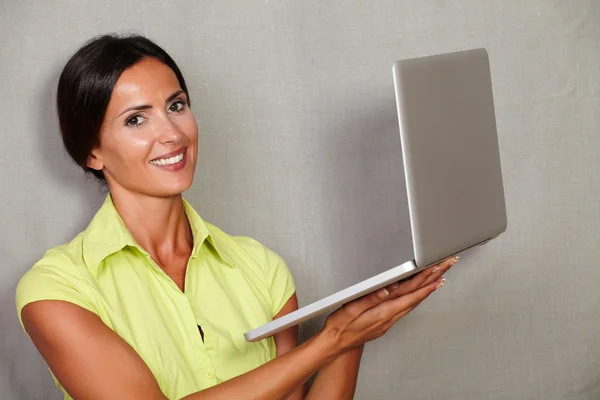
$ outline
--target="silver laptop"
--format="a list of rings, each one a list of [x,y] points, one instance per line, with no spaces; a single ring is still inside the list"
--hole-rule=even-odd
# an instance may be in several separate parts
[[[310,318],[332,310],[350,301],[412,275],[425,268],[474,246],[484,244],[506,230],[507,222],[488,55],[484,48],[398,61],[393,65],[393,73],[414,254],[414,258],[359,283],[340,291],[248,332],[244,335],[247,341],[258,341]]]

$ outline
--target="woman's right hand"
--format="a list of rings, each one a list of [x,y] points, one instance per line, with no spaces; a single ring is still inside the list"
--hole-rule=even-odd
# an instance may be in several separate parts
[[[443,285],[444,280],[441,276],[457,261],[458,257],[451,257],[439,264],[428,268],[409,279],[396,283],[346,304],[327,318],[324,328],[318,335],[325,341],[325,347],[332,352],[334,357],[354,347],[360,346],[367,342],[383,336],[397,321],[411,311],[433,292]]]

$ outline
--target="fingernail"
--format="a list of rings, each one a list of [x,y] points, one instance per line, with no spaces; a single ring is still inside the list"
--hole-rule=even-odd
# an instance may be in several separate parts
[[[433,274],[440,270],[439,264],[438,266],[433,267],[432,270],[432,274]]]
[[[437,289],[441,288],[444,284],[445,282],[445,278],[441,279],[439,283],[436,287],[436,289]]]
[[[389,293],[387,289],[383,288],[383,292],[384,292],[386,296],[389,296]]]
[[[391,289],[392,291],[398,288],[399,284],[396,282],[391,285]]]
[[[456,257],[454,257],[450,262],[451,267],[453,265],[458,261],[459,257],[458,256]]]

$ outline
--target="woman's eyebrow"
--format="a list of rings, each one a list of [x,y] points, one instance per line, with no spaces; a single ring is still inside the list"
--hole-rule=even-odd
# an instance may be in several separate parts
[[[169,96],[165,102],[166,103],[168,103],[175,99],[176,97],[185,92],[182,90],[178,90],[170,96]]]
[[[138,106],[133,106],[129,107],[126,109],[121,113],[120,112],[119,117],[127,112],[135,110],[138,111],[142,110],[151,109],[153,105],[136,105]],[[168,103],[174,99],[178,96],[183,93],[186,93],[182,90],[179,90],[169,96],[164,103]]]

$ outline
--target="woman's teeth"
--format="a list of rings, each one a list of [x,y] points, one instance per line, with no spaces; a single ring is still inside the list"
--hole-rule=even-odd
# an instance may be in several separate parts
[[[159,166],[170,165],[175,164],[179,162],[183,159],[184,154],[183,152],[180,154],[169,158],[163,159],[159,159],[150,161],[151,164]]]

